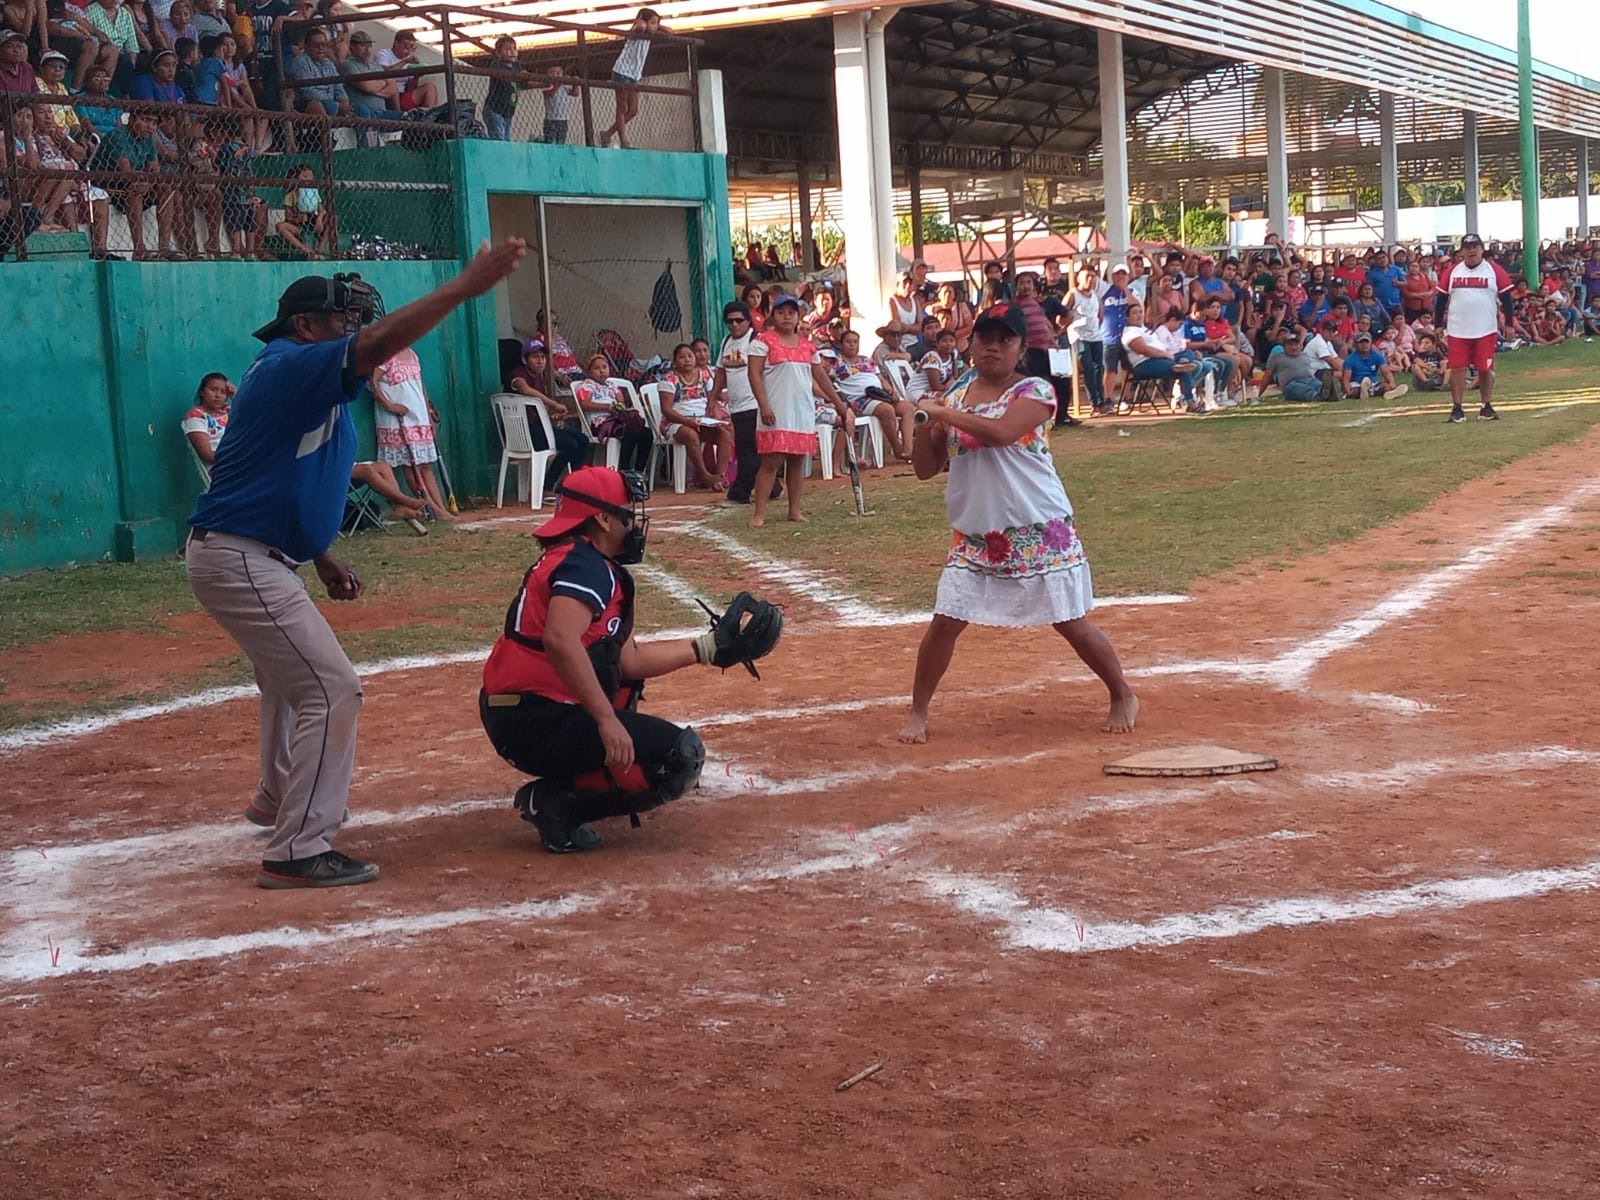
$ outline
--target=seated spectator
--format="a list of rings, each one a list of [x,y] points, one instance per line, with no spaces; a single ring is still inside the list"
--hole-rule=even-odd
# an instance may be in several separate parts
[[[1370,333],[1363,331],[1356,335],[1354,348],[1346,357],[1342,366],[1341,379],[1344,397],[1366,399],[1381,389],[1384,400],[1393,400],[1405,395],[1408,389],[1405,385],[1396,385],[1390,366],[1382,353],[1376,350]]]
[[[1191,291],[1193,296],[1188,317],[1183,322],[1184,349],[1192,353],[1202,369],[1196,380],[1203,382],[1206,392],[1206,399],[1216,406],[1230,407],[1237,402],[1227,394],[1235,369],[1235,362],[1232,355],[1219,353],[1223,342],[1212,338],[1206,323],[1208,300],[1207,293]]]
[[[618,381],[612,379],[610,361],[604,353],[595,353],[589,358],[586,377],[574,386],[574,399],[588,417],[593,436],[601,442],[614,438],[621,442],[618,469],[645,472],[654,440],[642,414],[632,404]]]
[[[836,299],[830,287],[826,286],[816,294],[812,310],[802,319],[802,330],[808,332],[827,328],[829,322],[837,318]]]
[[[1375,330],[1386,328],[1389,318],[1389,309],[1378,300],[1373,285],[1369,282],[1361,284],[1351,305],[1352,314],[1357,317],[1366,316],[1371,323],[1371,328]]]
[[[1433,332],[1423,331],[1415,335],[1415,350],[1410,365],[1413,383],[1419,391],[1439,391],[1445,384],[1445,357]]]
[[[421,61],[417,54],[417,38],[410,30],[399,30],[394,36],[391,48],[379,50],[376,55],[379,70],[386,71],[404,67],[421,67]],[[413,79],[402,80],[396,97],[398,109],[403,113],[418,109],[426,111],[438,105],[438,95],[436,85],[425,77],[419,76]]]
[[[731,456],[732,446],[732,422],[711,416],[708,410],[711,381],[701,366],[696,363],[693,346],[682,342],[673,350],[673,370],[663,379],[660,391],[661,432],[664,437],[686,447],[694,487],[720,492],[726,490],[722,475]],[[707,470],[703,442],[715,448],[716,469]]]
[[[84,104],[80,103],[74,108],[82,124],[97,140],[102,140],[114,128],[118,128],[122,115],[121,108],[109,105]],[[82,99],[108,99],[112,76],[106,67],[96,66],[88,72]]]
[[[374,44],[370,35],[363,30],[357,29],[350,34],[348,56],[339,63],[339,69],[345,80],[345,90],[351,110],[356,116],[380,119],[394,115],[387,110],[398,107],[399,80],[394,78],[374,80],[368,80],[350,77],[375,72],[381,69],[374,60]]]
[[[1126,309],[1122,345],[1134,379],[1177,379],[1185,405],[1190,413],[1204,413],[1205,405],[1195,398],[1194,375],[1200,368],[1198,356],[1186,347],[1183,329],[1185,322],[1183,311],[1176,306],[1170,307],[1155,328],[1145,326],[1145,305],[1130,299]],[[1126,411],[1126,404],[1119,404],[1119,411]]]
[[[196,41],[202,41],[208,37],[219,37],[232,31],[225,19],[217,0],[192,0],[193,8],[192,21],[197,34]]]
[[[21,37],[26,41],[30,40],[37,41],[41,51],[50,49],[50,33],[47,10],[44,0],[5,0],[0,6],[0,27]]]
[[[176,79],[179,62],[175,50],[161,49],[152,57],[150,73],[135,77],[128,96],[133,100],[175,104],[186,103],[186,97]]]
[[[374,430],[379,459],[389,466],[400,470],[411,493],[429,506],[435,519],[452,519],[431,465],[439,459],[434,431],[439,414],[427,396],[423,385],[420,361],[413,349],[404,349],[373,370],[368,387],[374,399]]]
[[[166,17],[158,17],[155,28],[160,46],[179,52],[179,40],[187,39],[198,44],[199,34],[193,20],[194,11],[190,0],[173,0]]]
[[[231,400],[236,389],[222,372],[212,372],[203,377],[194,395],[194,403],[181,422],[181,427],[195,456],[201,464],[208,484],[217,446],[227,430]],[[358,462],[351,469],[351,483],[366,485],[388,502],[396,515],[423,535],[428,529],[417,520],[423,510],[422,504],[400,490],[391,470],[384,463]]]
[[[942,329],[948,329],[955,333],[958,351],[965,353],[973,331],[975,315],[970,305],[952,282],[945,282],[938,286],[937,298],[928,311],[937,318]]]
[[[1409,330],[1397,316],[1391,320],[1389,327],[1375,335],[1373,343],[1375,349],[1382,354],[1391,367],[1392,372],[1402,373],[1409,371],[1410,353],[1402,347],[1402,330],[1406,331],[1404,340],[1410,340]]]
[[[908,328],[897,320],[893,320],[874,331],[881,340],[872,352],[872,359],[881,366],[890,361],[911,362],[911,354],[902,346]]]
[[[907,400],[896,402],[880,372],[880,366],[874,358],[860,355],[860,334],[847,330],[842,334],[838,361],[832,365],[830,373],[836,391],[857,416],[871,417],[881,425],[884,442],[901,461],[910,461],[909,447],[914,424],[914,406]]]
[[[303,53],[291,61],[288,71],[288,78],[304,85],[295,88],[293,106],[295,111],[314,116],[349,116],[351,108],[345,87],[339,82],[340,72],[338,65],[329,52],[329,38],[320,28],[314,28],[306,35]]]
[[[115,126],[104,135],[92,161],[94,170],[121,172],[130,178],[106,185],[113,204],[127,215],[135,260],[148,260],[154,257],[147,249],[144,238],[144,212],[147,204],[155,204],[159,247],[167,246],[174,210],[174,193],[162,181],[161,153],[156,138],[156,120],[150,113],[136,110],[129,115],[128,124]]]
[[[223,199],[218,177],[220,173],[219,146],[207,127],[198,125],[191,128],[184,166],[185,173],[194,178],[194,182],[182,190],[175,202],[177,232],[184,251],[192,258],[198,256],[192,213],[199,213],[205,228],[205,251],[211,258],[220,258],[222,254],[220,241],[224,222]]]
[[[88,150],[98,138],[84,123],[70,103],[36,105],[36,121],[41,131],[48,130],[62,134]],[[69,99],[71,94],[65,83],[68,64],[67,56],[61,51],[53,49],[41,54],[38,72],[38,94]]]
[[[1228,360],[1231,365],[1232,393],[1236,404],[1240,399],[1251,401],[1257,399],[1251,378],[1254,361],[1254,349],[1247,349],[1248,343],[1243,341],[1232,325],[1223,315],[1223,302],[1214,295],[1207,299],[1204,312],[1206,338],[1216,348],[1209,353]]]
[[[543,341],[547,338],[553,365],[557,375],[570,382],[583,377],[584,371],[569,343],[555,327],[555,314],[541,309],[536,316],[536,323],[543,336],[539,340]]]
[[[583,434],[559,425],[568,418],[568,410],[565,405],[546,394],[549,356],[543,341],[529,338],[523,345],[523,366],[512,372],[509,378],[511,391],[543,401],[550,418],[555,441],[555,461],[559,470],[572,471],[586,464],[589,452],[589,441]],[[551,449],[544,436],[543,425],[530,408],[528,423],[533,444],[536,449]],[[559,471],[547,472],[547,490],[552,490]]]
[[[93,25],[86,10],[71,0],[49,0],[47,11],[50,40],[48,51],[41,50],[40,64],[42,69],[47,52],[63,53],[72,64],[71,89],[75,91],[83,88],[89,70],[96,65],[104,66],[108,71],[114,68],[119,52],[107,36]]]
[[[516,107],[517,94],[521,86],[515,79],[491,79],[488,84],[486,96],[482,106],[482,112],[484,123],[492,140],[512,141],[511,129]],[[493,54],[486,68],[493,73],[519,75],[523,69],[518,60],[517,44],[515,38],[503,35],[495,41]]]
[[[325,246],[330,254],[334,249],[332,229],[321,203],[320,189],[311,186],[314,177],[311,167],[303,165],[290,170],[283,200],[284,216],[276,225],[276,233],[307,258],[315,260],[324,257],[317,247]]]
[[[913,363],[919,363],[927,354],[935,349],[940,326],[938,318],[930,313],[924,317],[917,336],[910,340],[902,339],[902,345]]]
[[[37,75],[28,61],[28,42],[23,34],[12,28],[0,28],[0,93],[31,95],[37,92]]]
[[[940,329],[935,337],[935,344],[919,361],[907,389],[907,398],[914,404],[924,398],[942,396],[953,381],[964,369],[964,364],[956,347],[956,336],[953,330]]]
[[[1286,333],[1281,352],[1270,354],[1267,363],[1267,375],[1270,383],[1280,389],[1286,400],[1299,402],[1337,399],[1339,384],[1337,376],[1323,361],[1306,352],[1306,341],[1303,333],[1296,329]]]
[[[1586,340],[1600,334],[1600,289],[1589,294],[1587,306],[1583,311],[1583,327]]]
[[[1533,324],[1540,344],[1550,345],[1559,344],[1568,336],[1567,322],[1563,313],[1553,300],[1547,300],[1542,303],[1535,301],[1532,306]]]
[[[178,61],[176,80],[185,97],[185,102],[192,104],[196,102],[197,81],[197,72],[201,62],[201,54],[197,43],[194,39],[180,38],[174,48]]]

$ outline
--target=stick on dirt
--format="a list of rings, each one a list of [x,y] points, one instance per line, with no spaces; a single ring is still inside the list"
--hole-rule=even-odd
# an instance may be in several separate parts
[[[881,1071],[885,1064],[880,1061],[865,1068],[836,1085],[836,1092],[844,1092],[857,1084]]]

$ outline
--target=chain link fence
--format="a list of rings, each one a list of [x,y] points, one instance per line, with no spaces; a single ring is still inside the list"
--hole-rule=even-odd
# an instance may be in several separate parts
[[[76,256],[151,259],[452,259],[460,254],[444,141],[455,131],[441,124],[234,111],[196,105],[154,105],[107,99],[0,95],[0,117],[9,133],[0,167],[0,250],[18,258]]]

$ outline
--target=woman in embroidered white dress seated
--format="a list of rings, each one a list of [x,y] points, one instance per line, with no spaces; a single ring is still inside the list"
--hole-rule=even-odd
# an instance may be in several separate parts
[[[1049,426],[1055,415],[1056,398],[1048,381],[1022,376],[1018,368],[1026,338],[1025,317],[1014,304],[1002,301],[976,317],[971,350],[972,368],[952,384],[940,402],[921,405],[931,419],[915,427],[911,459],[918,479],[933,479],[950,464],[945,503],[954,534],[948,560],[940,577],[933,617],[919,647],[910,711],[899,740],[910,743],[926,742],[929,706],[959,638],[970,622],[1011,629],[1049,623],[1108,688],[1111,703],[1104,730],[1116,733],[1132,731],[1140,704],[1124,678],[1113,643],[1086,617],[1093,605],[1089,565],[1073,524],[1073,512],[1050,453]]]

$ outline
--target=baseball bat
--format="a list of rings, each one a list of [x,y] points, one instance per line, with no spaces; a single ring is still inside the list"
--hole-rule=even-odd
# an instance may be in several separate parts
[[[841,431],[838,436],[844,437],[843,446],[847,471],[851,480],[857,516],[869,516],[852,434]]]

